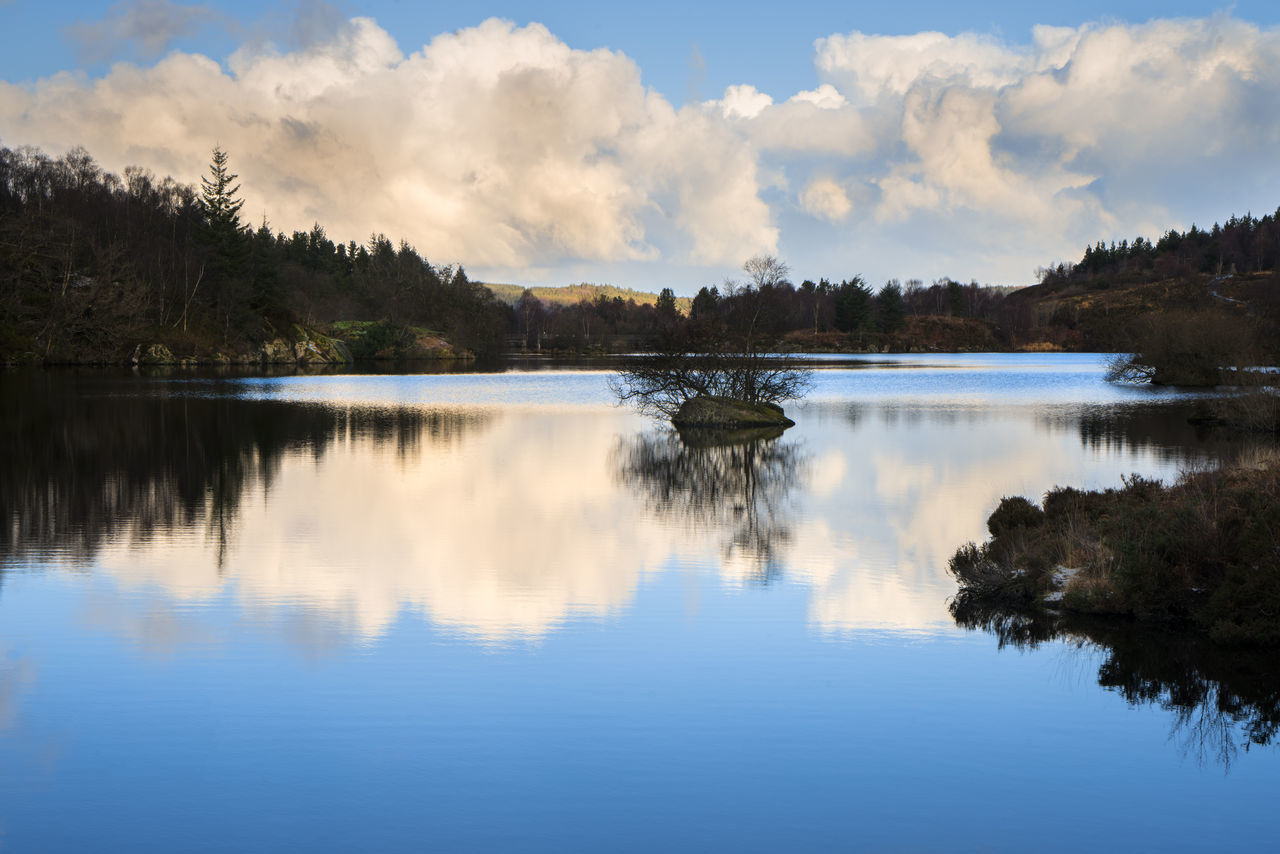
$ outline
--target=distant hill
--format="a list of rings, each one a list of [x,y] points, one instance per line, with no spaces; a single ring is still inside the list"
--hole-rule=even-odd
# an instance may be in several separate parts
[[[584,300],[593,301],[602,296],[608,299],[620,298],[625,301],[631,300],[641,305],[652,305],[657,303],[658,294],[608,285],[580,283],[566,286],[537,286],[529,288],[538,299],[545,303],[563,305],[572,305]],[[526,287],[520,285],[497,283],[483,283],[499,299],[513,306],[519,299]],[[680,312],[687,315],[692,301],[690,297],[676,297],[676,303]]]
[[[1003,324],[1019,340],[1043,339],[1068,349],[1128,351],[1136,333],[1154,317],[1171,312],[1203,312],[1238,316],[1242,333],[1256,324],[1271,356],[1280,357],[1276,342],[1280,340],[1280,208],[1273,214],[1233,216],[1225,223],[1204,231],[1193,225],[1187,232],[1168,231],[1155,242],[1142,237],[1086,247],[1080,262],[1042,269],[1039,284],[1010,294],[1004,305]]]

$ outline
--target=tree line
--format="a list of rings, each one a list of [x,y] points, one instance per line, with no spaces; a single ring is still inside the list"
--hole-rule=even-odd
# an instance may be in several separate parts
[[[845,333],[854,346],[863,346],[883,336],[901,332],[911,317],[955,317],[998,323],[1003,319],[1005,298],[1015,289],[986,286],[941,278],[928,285],[917,279],[888,281],[877,291],[859,274],[837,281],[823,278],[792,283],[787,266],[771,256],[758,256],[748,261],[773,265],[773,269],[748,273],[746,279],[702,287],[693,298],[687,315],[678,312],[675,294],[670,288],[663,288],[655,305],[604,296],[567,305],[538,299],[528,288],[515,303],[509,331],[517,347],[529,350],[602,348],[649,342],[672,327],[686,325],[694,332],[707,332],[710,328],[735,324],[738,317],[749,310],[756,320],[758,334],[779,339],[797,333]]]
[[[1061,318],[1041,299],[1074,283],[1094,289],[1157,280],[1275,269],[1280,255],[1280,211],[1258,218],[1247,214],[1207,230],[1169,231],[1155,242],[1143,238],[1087,247],[1080,261],[1041,270],[1042,288],[1024,291],[950,279],[888,281],[876,290],[860,275],[793,282],[786,265],[766,255],[749,260],[743,280],[703,286],[683,313],[669,287],[653,305],[605,295],[568,305],[540,300],[528,289],[509,307],[457,266],[432,264],[407,242],[376,233],[363,240],[332,240],[321,224],[289,234],[246,222],[230,156],[215,148],[205,179],[192,186],[132,165],[118,175],[103,170],[82,147],[55,158],[27,147],[0,150],[0,357],[60,361],[122,361],[137,343],[166,343],[175,352],[244,352],[298,324],[325,329],[343,320],[381,321],[369,340],[401,341],[411,327],[432,330],[459,347],[484,355],[510,350],[641,349],[678,325],[703,330],[731,322],[750,308],[760,335],[802,346],[865,348],[910,346],[922,327],[913,317],[970,320],[979,344],[1005,348],[1039,340],[1054,328],[1072,329],[1078,318]],[[1084,342],[1114,347],[1113,334]],[[945,330],[964,326],[947,320]]]
[[[274,232],[266,218],[255,228],[242,221],[239,188],[227,153],[215,147],[207,176],[198,188],[135,166],[126,167],[122,176],[103,170],[82,147],[55,158],[31,147],[0,148],[0,353],[11,358],[24,353],[48,361],[118,361],[137,342],[159,342],[190,351],[243,351],[297,323],[322,326],[343,319],[382,320],[396,325],[426,327],[481,355],[500,352],[510,310],[481,285],[470,281],[460,266],[432,264],[404,240],[396,244],[379,232],[362,241],[333,241],[318,222],[308,231]]]
[[[1185,233],[1171,229],[1154,242],[1143,237],[1106,244],[1101,241],[1085,248],[1081,261],[1074,264],[1063,263],[1040,269],[1039,276],[1041,283],[1053,285],[1090,279],[1108,279],[1123,283],[1188,277],[1197,274],[1221,275],[1239,273],[1274,271],[1280,258],[1280,207],[1275,213],[1258,218],[1247,212],[1243,217],[1232,215],[1224,225],[1216,223],[1208,230],[1199,229],[1194,223]]]

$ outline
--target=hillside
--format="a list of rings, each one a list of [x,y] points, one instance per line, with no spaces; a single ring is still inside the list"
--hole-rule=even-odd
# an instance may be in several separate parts
[[[535,286],[527,289],[543,303],[561,306],[573,305],[583,301],[593,302],[602,297],[609,300],[619,298],[624,301],[633,301],[638,305],[657,305],[658,294],[609,285],[582,283],[568,286]],[[526,289],[522,285],[499,283],[482,283],[500,300],[513,307]],[[691,297],[676,297],[678,311],[687,315],[691,304]]]
[[[1235,216],[1204,231],[1194,225],[1185,232],[1170,230],[1154,241],[1142,237],[1086,247],[1079,261],[1042,270],[1039,284],[1011,294],[1002,307],[1000,322],[1016,346],[1035,337],[1065,349],[1130,350],[1136,333],[1159,315],[1197,313],[1232,325],[1243,334],[1256,335],[1274,358],[1280,333],[1280,209],[1272,214]]]
[[[1177,311],[1209,311],[1238,319],[1243,324],[1258,324],[1267,329],[1274,329],[1280,321],[1280,282],[1272,271],[1222,276],[1194,273],[1149,281],[1116,282],[1095,278],[1052,280],[1014,292],[1005,302],[1006,327],[1015,349],[1042,343],[1060,349],[1094,351],[1126,351],[1131,348],[1135,330],[1151,316]]]

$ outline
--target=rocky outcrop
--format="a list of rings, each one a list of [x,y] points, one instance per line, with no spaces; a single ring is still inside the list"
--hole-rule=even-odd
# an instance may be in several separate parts
[[[144,367],[214,365],[316,365],[345,364],[353,361],[352,353],[344,342],[295,325],[287,336],[277,337],[264,342],[254,350],[229,353],[218,351],[201,355],[177,356],[166,345],[156,343],[136,346],[129,360],[131,365]]]
[[[695,428],[701,430],[732,430],[761,427],[790,427],[795,423],[787,417],[781,407],[771,403],[754,403],[725,397],[699,396],[684,402],[671,420],[674,425],[682,429]]]
[[[328,364],[344,364],[353,361],[351,353],[344,342],[306,329],[298,325],[294,325],[291,338],[277,338],[264,343],[258,351],[258,361],[265,364],[294,364],[305,365]]]
[[[135,348],[130,360],[131,364],[145,366],[174,365],[180,362],[164,344],[153,344],[145,346],[139,344]]]
[[[420,334],[415,336],[411,345],[404,350],[403,359],[474,359],[473,355],[465,349],[455,350],[449,342],[437,336]]]

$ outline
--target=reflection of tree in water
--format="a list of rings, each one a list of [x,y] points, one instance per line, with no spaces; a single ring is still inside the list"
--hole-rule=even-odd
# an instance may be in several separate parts
[[[1150,451],[1163,462],[1192,466],[1235,457],[1240,451],[1240,435],[1224,429],[1207,426],[1202,419],[1208,411],[1206,400],[1180,400],[1083,406],[1075,405],[1042,406],[1026,409],[1027,415],[1049,431],[1078,435],[1081,445],[1092,450],[1109,452]],[[922,425],[943,426],[989,422],[1017,417],[1018,409],[1010,407],[986,407],[960,408],[914,404],[908,401],[877,404],[855,403],[830,404],[820,403],[810,404],[810,413],[825,411],[835,414],[852,427],[862,427],[868,418],[877,418],[885,427],[914,429]]]
[[[781,550],[790,540],[789,496],[796,485],[803,459],[797,445],[781,440],[782,429],[716,433],[688,431],[635,436],[616,450],[616,467],[622,481],[644,493],[650,508],[663,519],[676,522],[693,531],[728,534],[721,544],[725,563],[745,559],[751,567],[750,579],[767,585],[782,572]]]
[[[1274,649],[1229,647],[1216,644],[1197,634],[1154,629],[1126,621],[1112,621],[1040,612],[1023,613],[960,597],[952,605],[953,616],[961,627],[991,631],[1002,647],[1034,648],[1045,642],[1062,641],[1099,650],[1106,656],[1098,671],[1098,685],[1120,694],[1130,705],[1156,704],[1173,715],[1172,737],[1201,761],[1211,758],[1228,769],[1242,748],[1273,745],[1280,730],[1280,658]]]
[[[1081,412],[1049,419],[1053,423],[1069,422],[1078,430],[1082,446],[1097,450],[1117,451],[1129,449],[1151,450],[1164,462],[1192,465],[1232,458],[1239,453],[1240,436],[1225,430],[1206,427],[1202,420],[1206,412],[1206,401],[1183,401],[1154,404],[1090,407]]]
[[[335,442],[356,438],[395,448],[400,455],[410,455],[420,443],[453,444],[486,421],[484,415],[449,410],[336,408],[318,405],[243,400],[234,396],[237,388],[216,388],[204,396],[169,396],[180,384],[142,383],[95,374],[87,378],[49,373],[23,372],[0,378],[0,442],[19,451],[0,458],[0,567],[29,553],[55,549],[78,560],[89,560],[103,541],[124,531],[140,539],[180,526],[207,524],[224,551],[246,489],[259,485],[268,491],[284,457],[304,452],[319,460]]]

